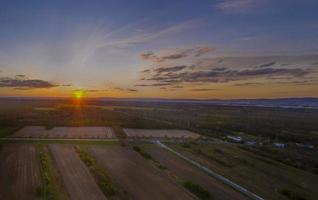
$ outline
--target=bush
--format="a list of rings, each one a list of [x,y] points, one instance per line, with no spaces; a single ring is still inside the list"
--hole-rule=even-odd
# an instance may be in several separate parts
[[[158,168],[162,170],[166,170],[167,169],[164,165],[160,164],[158,164]]]
[[[102,181],[101,182],[100,180],[99,185],[102,190],[105,195],[106,193],[106,196],[112,196],[116,194],[116,190],[115,189],[111,184],[104,180]]]
[[[203,200],[208,200],[212,199],[210,193],[199,185],[194,183],[190,181],[187,181],[183,183],[183,186],[196,196],[200,199]]]
[[[139,153],[146,159],[152,159],[151,155],[149,153],[145,152],[143,152],[143,151]]]
[[[133,146],[133,149],[138,152],[142,152],[141,151],[140,147],[136,146]]]
[[[90,167],[94,166],[96,161],[90,156],[88,152],[79,150],[78,148],[77,150],[79,153],[80,157],[85,164],[89,167]]]
[[[36,193],[38,197],[41,197],[43,193],[43,190],[41,186],[38,186],[36,189]]]
[[[189,144],[185,143],[184,142],[181,146],[184,148],[191,148],[191,146]]]
[[[152,160],[152,156],[148,153],[143,151],[140,147],[136,146],[133,146],[133,149],[146,159],[150,160],[151,158]]]

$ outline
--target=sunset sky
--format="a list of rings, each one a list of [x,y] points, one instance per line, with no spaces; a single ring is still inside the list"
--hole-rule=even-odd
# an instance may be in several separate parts
[[[84,90],[87,97],[208,98],[262,98],[318,96],[318,0],[312,0],[142,0],[25,0],[0,0],[0,96],[39,96],[62,97],[70,96],[77,90]]]

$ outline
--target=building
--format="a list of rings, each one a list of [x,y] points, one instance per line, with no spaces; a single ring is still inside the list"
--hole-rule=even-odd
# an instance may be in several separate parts
[[[231,142],[238,143],[242,143],[243,141],[242,137],[238,136],[227,136],[227,139]]]
[[[288,144],[282,143],[273,143],[273,146],[279,148],[285,148],[287,145]]]

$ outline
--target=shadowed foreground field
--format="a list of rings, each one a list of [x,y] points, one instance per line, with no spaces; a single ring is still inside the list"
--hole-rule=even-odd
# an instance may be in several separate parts
[[[210,192],[211,195],[213,195],[213,199],[222,199],[226,200],[237,199],[248,199],[238,192],[227,186],[223,184],[219,181],[209,176],[205,173],[189,163],[176,156],[170,152],[159,147],[152,145],[146,145],[145,150],[157,161],[168,169],[172,173],[179,177],[183,182],[187,181],[191,181],[200,185]]]
[[[318,176],[312,173],[301,170],[250,152],[240,148],[239,146],[232,146],[228,144],[219,144],[207,145],[201,144],[199,145],[191,144],[185,145],[170,145],[172,148],[218,173],[240,184],[246,188],[266,199],[288,199],[283,193],[287,190],[299,199],[311,199],[313,200],[318,198],[318,192],[316,189],[318,185]]]
[[[163,173],[158,170],[145,161],[142,157],[135,152],[129,149],[121,147],[108,147],[104,148],[100,147],[95,147],[91,149],[93,154],[97,160],[124,189],[128,192],[130,197],[134,199],[181,199],[179,200],[193,199],[193,197],[181,187],[179,186],[171,180]]]
[[[35,147],[31,145],[19,144],[10,144],[6,145],[3,145],[0,154],[0,199],[35,199],[40,196],[37,191],[41,184],[41,176],[39,166],[39,162],[37,158],[37,153]]]
[[[102,200],[106,200],[106,199],[102,192],[97,185],[89,171],[76,153],[72,146],[60,145],[50,145],[50,149],[57,164],[58,169],[61,174],[67,191],[69,195],[71,200],[75,200],[80,199],[84,200],[91,199]]]

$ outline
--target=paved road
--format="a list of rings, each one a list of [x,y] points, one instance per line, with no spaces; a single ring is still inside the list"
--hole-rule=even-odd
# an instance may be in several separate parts
[[[225,184],[232,187],[233,188],[250,198],[254,200],[264,200],[263,198],[249,191],[245,188],[233,182],[219,174],[196,162],[186,157],[170,148],[159,141],[155,141],[156,144],[165,149],[173,153],[179,157],[192,164],[196,166],[211,176],[219,180]]]

